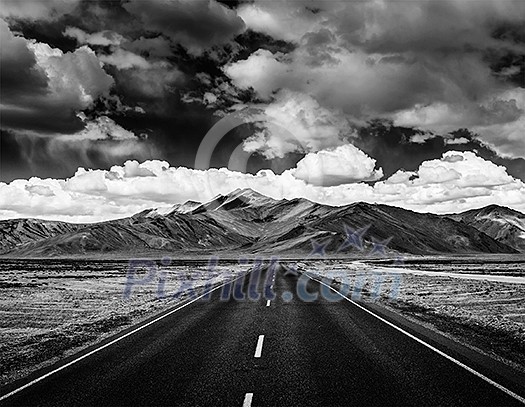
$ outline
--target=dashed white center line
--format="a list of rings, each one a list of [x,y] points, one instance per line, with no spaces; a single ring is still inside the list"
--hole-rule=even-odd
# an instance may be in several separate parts
[[[269,307],[271,302],[270,300],[267,300],[266,305],[266,307]]]
[[[252,402],[253,397],[253,393],[246,393],[243,403],[243,407],[250,407]]]
[[[262,353],[262,349],[264,340],[264,335],[259,335],[254,356],[256,358],[260,358]]]

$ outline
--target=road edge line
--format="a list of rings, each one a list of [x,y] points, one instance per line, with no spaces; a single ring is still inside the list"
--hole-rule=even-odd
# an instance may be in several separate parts
[[[212,292],[245,276],[250,273],[245,273],[232,280],[226,282],[204,293],[192,300],[183,304],[168,312],[148,322],[117,338],[61,366],[47,373],[4,395],[0,396],[0,402],[39,382],[68,367],[96,353],[145,328],[157,322],[204,297]]]
[[[371,311],[349,298],[340,293],[340,292],[329,285],[306,274],[307,277],[327,287],[352,304],[366,312],[402,333],[440,355],[490,384],[497,388],[503,392],[524,404],[525,404],[525,398],[510,390],[486,376],[451,356],[401,328],[389,321]]]

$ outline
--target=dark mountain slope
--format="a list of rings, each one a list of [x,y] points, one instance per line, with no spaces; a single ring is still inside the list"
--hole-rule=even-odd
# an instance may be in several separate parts
[[[468,211],[458,214],[452,215],[448,215],[449,218],[462,222],[475,228],[485,233],[500,242],[515,248],[522,252],[525,252],[525,215],[517,211],[508,208],[495,205],[491,205],[483,208]]]
[[[325,240],[332,240],[328,248],[331,252],[335,250],[345,241],[344,224],[353,229],[369,227],[363,238],[365,242],[380,241],[392,238],[388,245],[392,249],[402,252],[418,254],[433,253],[460,253],[475,252],[498,253],[511,253],[516,251],[506,245],[496,241],[485,234],[474,228],[450,219],[431,214],[423,214],[384,205],[377,205],[362,203],[358,203],[337,208],[316,205],[304,213],[304,217],[298,218],[294,228],[286,231],[286,235],[276,236],[273,240],[267,235],[263,244],[272,244],[272,241],[284,243],[272,245],[276,250],[282,246],[283,250],[293,247],[300,248],[304,250],[310,248],[310,239]]]
[[[36,219],[12,219],[10,220],[0,221],[0,253],[5,252],[19,245],[27,243],[34,242],[73,232],[85,226],[81,224],[73,224],[65,222],[47,221]]]
[[[130,218],[89,225],[77,230],[46,239],[24,244],[17,247],[14,252],[18,255],[31,256],[56,256],[74,254],[117,252],[126,253],[144,253],[149,251],[200,252],[212,252],[219,248],[235,249],[249,242],[246,238],[223,229],[220,225],[205,216],[195,215],[179,214],[175,216],[150,216],[136,215]]]
[[[9,243],[2,247],[11,256],[55,256],[106,253],[119,253],[125,255],[136,253],[191,253],[200,254],[228,252],[243,253],[310,253],[312,240],[330,242],[326,251],[333,254],[359,253],[358,249],[349,246],[343,251],[337,251],[346,240],[345,226],[354,229],[369,227],[363,235],[365,250],[369,249],[374,241],[381,241],[391,238],[388,248],[400,252],[417,254],[436,253],[513,253],[517,251],[503,242],[495,239],[463,221],[458,221],[450,217],[418,213],[390,206],[360,203],[339,207],[326,206],[303,199],[283,200],[274,200],[250,190],[237,190],[226,196],[219,196],[204,204],[192,202],[175,206],[168,211],[147,210],[128,218],[87,225],[72,225],[67,223],[32,220],[6,221],[0,223],[0,228]],[[17,221],[19,226],[12,227]]]

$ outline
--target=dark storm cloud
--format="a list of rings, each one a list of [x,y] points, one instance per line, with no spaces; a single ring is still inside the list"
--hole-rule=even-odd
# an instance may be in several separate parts
[[[291,52],[296,48],[296,44],[282,40],[272,38],[271,36],[248,29],[234,39],[242,47],[233,60],[240,60],[245,59],[254,52],[260,49],[264,49],[274,53],[287,53]]]
[[[65,30],[69,27],[91,34],[106,31],[110,31],[129,38],[139,38],[144,32],[142,23],[123,8],[120,0],[83,0],[79,1],[72,1],[70,7],[64,9],[62,13],[55,13],[47,18],[43,18],[47,15],[25,16],[7,18],[12,30],[22,33],[25,38],[29,38],[66,52],[75,50],[79,43],[74,36],[63,35]],[[48,3],[40,0],[26,0],[22,3],[42,5]]]
[[[217,119],[213,110],[199,104],[187,104],[180,100],[181,92],[195,91],[202,94],[207,91],[221,93],[226,87],[243,101],[249,100],[249,92],[234,90],[218,66],[217,57],[229,60],[248,55],[262,46],[273,51],[287,52],[293,49],[293,45],[253,31],[244,32],[244,25],[231,6],[209,1],[199,1],[186,4],[172,2],[166,10],[161,3],[127,3],[100,1],[80,1],[60,12],[54,11],[44,18],[20,11],[10,19],[10,24],[26,37],[72,54],[80,45],[87,44],[105,64],[104,69],[114,82],[110,93],[88,106],[73,105],[66,109],[59,101],[47,101],[47,108],[43,109],[39,99],[13,103],[25,109],[3,109],[2,127],[15,129],[17,133],[6,133],[3,143],[9,151],[19,150],[20,171],[25,176],[30,172],[52,176],[70,176],[76,166],[98,166],[108,169],[115,157],[100,154],[100,159],[93,158],[93,144],[102,145],[102,140],[78,143],[65,155],[63,142],[58,146],[42,138],[33,138],[25,130],[51,135],[55,132],[73,134],[83,129],[85,125],[75,114],[82,109],[91,121],[101,113],[107,114],[119,124],[138,135],[145,134],[149,138],[143,142],[153,147],[141,157],[166,159],[175,164],[192,166],[195,154],[202,138]],[[217,165],[224,165],[223,160],[240,141],[250,135],[250,130],[242,129],[226,137],[213,161]],[[199,73],[209,75],[213,80],[209,87],[201,82],[190,79]],[[41,91],[49,96],[50,88],[48,77],[42,72]],[[26,48],[24,38],[19,38],[31,62],[38,71],[33,51]],[[8,79],[19,96],[25,94],[14,80]],[[255,156],[251,161],[251,167],[256,171],[259,159]],[[232,99],[224,98],[222,107],[227,107]],[[62,161],[54,161],[55,154],[63,154]],[[37,91],[38,86],[28,86],[32,92]],[[20,70],[18,64],[12,71]]]
[[[98,97],[108,92],[113,83],[113,79],[103,71],[95,55],[90,49],[82,48],[64,54],[59,50],[54,50],[46,44],[34,44],[21,37],[13,35],[4,21],[0,19],[0,26],[2,42],[1,55],[2,87],[2,127],[7,128],[49,132],[67,133],[83,128],[75,113],[86,108]]]
[[[168,36],[176,43],[180,44],[193,54],[199,54],[204,50],[215,45],[224,44],[243,31],[245,27],[243,20],[239,17],[235,11],[213,0],[197,0],[189,2],[177,1],[164,2],[159,0],[146,1],[132,0],[122,6],[130,13],[139,17],[144,23],[147,30],[162,33]]]
[[[524,143],[511,132],[501,132],[501,126],[520,121],[524,111],[517,96],[500,97],[500,93],[524,83],[522,5],[516,2],[463,2],[459,1],[385,2],[380,8],[377,2],[276,1],[246,2],[205,0],[189,1],[76,1],[65,4],[61,1],[48,0],[46,8],[43,2],[10,2],[3,12],[13,32],[62,51],[54,70],[66,79],[64,87],[57,87],[24,38],[17,38],[11,49],[15,56],[5,57],[2,43],[2,99],[11,105],[2,111],[2,128],[16,131],[3,138],[2,145],[20,162],[21,174],[68,176],[79,166],[107,168],[128,158],[168,160],[172,165],[193,166],[195,154],[207,130],[234,105],[256,105],[269,112],[280,108],[289,123],[300,123],[302,118],[312,118],[311,144],[318,148],[332,148],[342,141],[336,125],[323,144],[316,144],[320,111],[334,123],[353,122],[357,128],[371,118],[382,117],[399,120],[400,125],[384,132],[362,131],[356,143],[383,167],[387,176],[400,168],[415,169],[422,161],[438,157],[443,151],[476,149],[482,156],[506,166],[512,174],[523,179],[523,160],[502,159],[475,137],[462,144],[447,144],[446,137],[431,137],[417,143],[409,141],[411,136],[428,132],[421,117],[434,118],[442,103],[448,110],[442,116],[451,129],[434,132],[439,135],[464,126],[494,126],[494,138],[480,137],[519,155]],[[77,134],[87,126],[76,115],[83,111],[90,122],[105,114],[125,130],[149,136],[134,143],[140,147],[122,148],[99,139],[80,142],[68,149],[65,141],[57,144],[31,135]],[[213,166],[226,166],[231,150],[258,131],[254,127],[244,126],[227,135],[213,157]],[[271,167],[276,173],[294,165],[307,151],[290,151],[283,157],[269,160],[256,150],[249,162],[248,171]],[[73,85],[75,80],[90,90],[99,83],[90,100],[80,99]],[[235,77],[224,68],[238,64]],[[92,74],[98,79],[84,84],[81,79]],[[416,107],[434,109],[419,116]],[[79,79],[73,75],[75,69],[86,69]],[[112,154],[104,154],[104,145],[112,148]],[[59,155],[65,156],[64,163],[54,159]],[[350,130],[344,140],[354,140]],[[409,126],[424,128],[420,133]]]
[[[68,102],[61,103],[50,95],[49,80],[44,69],[37,64],[36,58],[33,50],[29,49],[27,41],[23,38],[14,36],[4,21],[0,19],[1,63],[0,74],[1,78],[2,100],[2,127],[24,129],[48,132],[58,131],[69,132],[78,130],[83,127],[73,110],[65,108]]]
[[[506,167],[510,175],[525,181],[525,158],[502,158],[494,150],[480,142],[477,135],[465,129],[458,130],[444,135],[425,133],[417,129],[395,126],[389,121],[375,121],[360,129],[358,139],[353,143],[365,152],[376,159],[379,165],[384,171],[385,177],[389,177],[401,168],[407,171],[415,171],[425,161],[440,158],[446,151],[476,151],[477,155],[496,164]],[[421,141],[416,142],[418,135]]]
[[[162,58],[169,57],[173,55],[173,50],[170,41],[163,36],[159,36],[151,38],[147,38],[143,36],[135,40],[128,43],[123,44],[123,48],[138,54],[145,54],[148,56]]]
[[[66,1],[60,0],[26,0],[22,1],[18,0],[2,0],[2,7],[0,10],[0,17],[5,18],[20,19],[30,21],[40,20],[41,21],[53,21],[65,14],[69,13],[77,7],[79,0],[70,0]]]
[[[1,160],[0,165],[0,178],[4,183],[19,178],[29,178],[35,176],[43,178],[60,178],[71,177],[79,167],[108,169],[114,165],[119,165],[130,159],[141,161],[161,157],[155,146],[144,140],[120,140],[104,139],[94,140],[78,138],[72,138],[63,139],[59,137],[36,137],[32,134],[16,133],[1,130],[0,137]]]
[[[36,59],[34,53],[27,48],[27,43],[24,38],[14,36],[9,29],[8,25],[2,20],[0,20],[0,54],[2,62],[0,73],[2,98],[12,98],[19,94],[33,95],[46,93],[47,87],[47,77],[44,72],[36,63]]]
[[[237,86],[252,88],[268,101],[283,88],[313,96],[319,103],[335,112],[342,111],[357,123],[380,117],[393,119],[398,125],[445,133],[461,127],[473,127],[484,142],[494,146],[499,154],[525,157],[525,143],[519,135],[524,119],[523,93],[516,86],[523,86],[525,45],[523,30],[525,3],[517,1],[492,1],[431,0],[399,2],[256,1],[242,4],[238,9],[249,29],[265,33],[275,38],[287,40],[299,45],[286,56],[256,51],[243,60],[225,67],[225,72]],[[313,6],[317,13],[305,12]]]

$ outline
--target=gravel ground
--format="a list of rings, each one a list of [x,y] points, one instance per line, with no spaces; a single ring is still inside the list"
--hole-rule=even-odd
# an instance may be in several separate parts
[[[158,261],[158,269],[151,274],[143,267],[137,269],[133,276],[137,281],[146,278],[145,284],[132,286],[128,299],[125,295],[129,262],[85,261],[29,261],[1,260],[0,268],[0,384],[5,384],[101,340],[162,310],[173,306],[187,296],[193,287],[197,293],[207,285],[228,280],[241,271],[238,265],[227,264],[208,269],[206,262],[164,266]]]
[[[7,383],[103,339],[160,311],[174,305],[187,296],[189,289],[228,280],[242,271],[237,263],[225,263],[210,269],[204,261],[185,260],[176,264],[166,265],[156,261],[158,269],[151,275],[143,268],[138,268],[133,277],[138,280],[146,278],[144,285],[134,284],[128,299],[124,297],[129,263],[124,261],[46,260],[0,260],[0,384]],[[380,273],[375,273],[376,265],[341,259],[299,263],[299,268],[355,286],[356,281],[363,281],[362,298],[367,301],[376,301],[387,307],[525,371],[525,285],[457,277],[458,273],[525,277],[525,263],[483,264],[429,264],[403,265],[405,272],[394,274],[382,263]],[[410,274],[411,269],[425,274]],[[442,275],[447,272],[453,273],[455,277]],[[378,276],[382,276],[382,284],[378,284]]]
[[[426,271],[422,274],[406,272],[408,266],[403,266],[405,272],[392,274],[388,272],[388,268],[381,267],[381,272],[374,274],[375,267],[367,263],[333,261],[304,264],[304,268],[313,270],[320,276],[331,278],[354,287],[360,277],[363,284],[362,299],[366,301],[375,301],[410,318],[435,329],[465,344],[525,371],[525,284],[504,282],[505,268],[512,277],[525,277],[525,263],[515,263],[499,265],[466,264],[463,268],[455,264],[451,266],[430,264],[426,267],[421,263],[414,269]],[[503,281],[487,281],[476,278],[466,278],[450,277],[443,274],[447,272],[457,274],[462,271],[471,274],[489,274],[492,266]],[[373,294],[377,288],[378,274],[383,279],[376,299]],[[391,289],[396,282],[400,286],[395,290],[393,298]],[[432,271],[439,272],[439,275],[432,275]],[[395,267],[389,270],[396,271]]]

